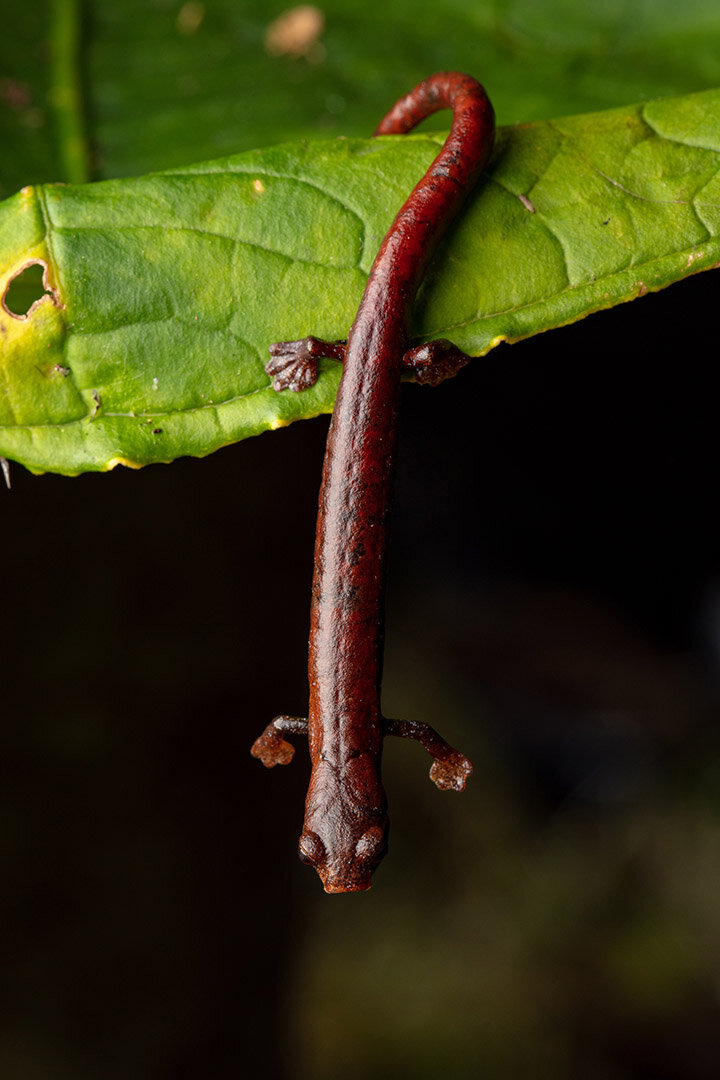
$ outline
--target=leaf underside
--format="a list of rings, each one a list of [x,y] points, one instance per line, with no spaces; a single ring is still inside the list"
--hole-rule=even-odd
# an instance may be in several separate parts
[[[0,204],[0,384],[0,453],[34,470],[70,474],[205,455],[248,436],[331,410],[340,374],[339,364],[325,360],[316,386],[300,393],[274,393],[264,369],[269,344],[308,335],[337,340],[347,335],[376,251],[395,214],[444,141],[442,135],[412,135],[369,140],[340,139],[280,146],[136,179],[81,186],[38,185]],[[482,356],[501,341],[514,341],[658,289],[720,261],[720,89],[595,114],[501,129],[490,166],[432,263],[415,305],[414,334],[418,341],[446,336],[471,355]],[[8,287],[33,262],[45,269],[44,293],[27,313],[9,308]]]

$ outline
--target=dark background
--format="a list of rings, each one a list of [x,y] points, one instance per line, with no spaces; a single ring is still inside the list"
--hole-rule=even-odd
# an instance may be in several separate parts
[[[1,971],[2,1074],[14,1078],[330,1077],[340,1060],[345,1076],[426,1076],[711,1077],[720,1066],[714,947],[718,939],[718,745],[716,722],[718,536],[712,318],[716,274],[710,273],[575,325],[493,353],[436,390],[405,387],[388,618],[387,712],[432,721],[473,756],[477,772],[463,797],[434,792],[420,751],[403,744],[388,751],[387,782],[393,825],[390,853],[369,895],[329,897],[295,855],[308,764],[302,748],[291,768],[266,772],[247,752],[254,737],[276,711],[303,714],[306,704],[305,655],[315,507],[327,419],[301,423],[198,460],[79,478],[35,477],[13,465],[11,491],[0,491],[2,591]],[[442,1019],[407,1026],[419,980]],[[503,972],[500,991],[486,973]]]

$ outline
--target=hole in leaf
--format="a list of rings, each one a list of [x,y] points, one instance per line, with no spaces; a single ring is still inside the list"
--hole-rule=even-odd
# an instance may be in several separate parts
[[[12,278],[2,299],[2,305],[9,314],[17,318],[23,318],[28,314],[35,303],[50,292],[45,286],[43,278],[46,268],[42,262],[35,262],[26,266]]]

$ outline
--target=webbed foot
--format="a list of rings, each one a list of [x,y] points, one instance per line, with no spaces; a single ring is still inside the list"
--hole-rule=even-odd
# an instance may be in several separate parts
[[[434,760],[429,773],[430,778],[440,790],[452,790],[459,791],[464,790],[467,780],[472,773],[473,769],[471,762],[461,753],[457,751],[453,751],[448,757],[442,760],[438,758]]]
[[[430,778],[440,790],[451,790],[460,791],[464,789],[468,778],[473,770],[471,762],[461,753],[452,747],[429,725],[417,722],[384,719],[384,733],[404,738],[411,738],[421,743],[434,760],[430,770]]]
[[[329,342],[310,336],[303,339],[272,344],[269,348],[271,359],[266,366],[266,373],[272,377],[274,390],[279,392],[286,389],[299,392],[312,386],[318,379],[318,359],[323,357],[344,360],[345,354],[345,342]]]
[[[403,367],[406,372],[412,375],[415,381],[422,384],[434,386],[448,378],[455,376],[472,358],[446,339],[436,339],[408,350],[403,357]]]
[[[250,753],[258,759],[268,768],[289,763],[293,759],[295,748],[283,737],[283,733],[307,735],[308,727],[307,720],[282,715],[274,718],[252,745]]]

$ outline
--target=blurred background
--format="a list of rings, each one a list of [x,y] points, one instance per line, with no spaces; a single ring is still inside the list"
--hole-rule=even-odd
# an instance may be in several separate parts
[[[12,491],[0,490],[2,737],[0,743],[0,1075],[11,1080],[188,1080],[246,1075],[281,1080],[348,1078],[705,1080],[720,1071],[720,743],[717,726],[720,643],[720,533],[715,514],[717,443],[711,380],[715,271],[574,325],[494,352],[436,390],[405,386],[389,597],[384,701],[386,714],[430,722],[471,757],[476,772],[462,797],[435,791],[420,747],[389,740],[384,767],[392,820],[391,849],[368,894],[329,897],[296,856],[308,767],[302,748],[289,768],[268,772],[249,756],[249,745],[272,715],[306,711],[306,646],[315,513],[327,418],[301,423],[198,460],[66,480],[11,467]],[[393,99],[434,69],[462,68],[485,80],[503,124],[720,84],[720,11],[708,2],[644,4],[446,0],[421,17],[411,2],[388,0],[376,14],[352,0],[333,0],[300,48],[272,39],[283,4],[110,0],[81,4],[77,62],[95,178],[133,174],[292,138],[369,133]],[[58,108],[57,28],[73,6],[0,2],[0,196],[28,183],[66,178]]]

